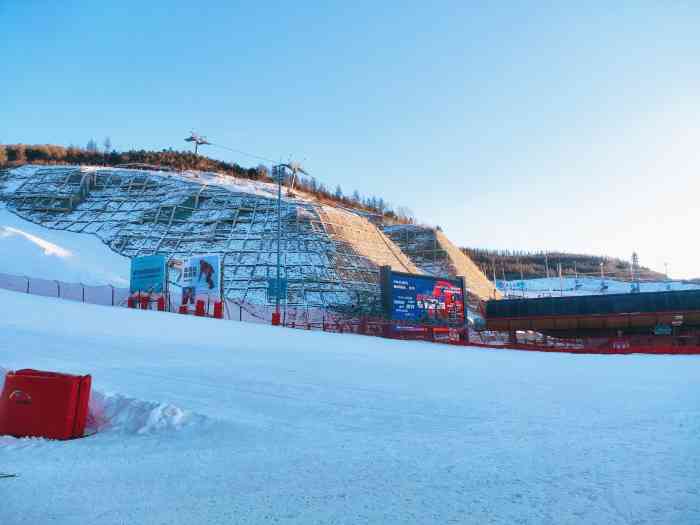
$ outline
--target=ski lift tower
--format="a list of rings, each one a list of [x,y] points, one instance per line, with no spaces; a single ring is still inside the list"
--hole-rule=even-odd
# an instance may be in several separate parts
[[[198,153],[198,145],[211,145],[211,143],[207,141],[205,137],[199,135],[192,130],[190,136],[184,140],[187,142],[193,142],[195,145],[195,150],[194,152],[196,156]]]

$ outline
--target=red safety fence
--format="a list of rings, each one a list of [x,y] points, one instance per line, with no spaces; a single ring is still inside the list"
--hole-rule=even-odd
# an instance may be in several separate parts
[[[700,335],[667,336],[635,335],[613,337],[561,338],[549,337],[538,334],[533,337],[528,337],[529,334],[517,334],[514,341],[512,334],[501,333],[501,340],[485,342],[480,339],[479,334],[472,334],[469,345],[475,347],[546,352],[556,352],[590,354],[665,354],[688,355],[700,355]]]
[[[466,345],[484,348],[595,354],[700,354],[700,335],[682,336],[627,336],[612,338],[555,338],[532,332],[519,332],[515,333],[467,330],[462,326],[451,327],[392,321],[381,318],[366,318],[351,312],[337,312],[318,307],[285,305],[280,312],[279,325],[290,328],[340,333],[349,333],[402,340],[415,340],[457,345]],[[10,275],[0,273],[0,287],[21,292],[105,305],[124,306],[245,322],[272,324],[275,308],[270,305],[248,303],[244,301],[227,299],[221,302],[213,299],[195,301],[195,305],[182,305],[180,297],[175,294],[164,296],[160,294],[143,295],[137,294],[130,295],[128,289],[109,286],[90,286],[79,283],[70,283]]]

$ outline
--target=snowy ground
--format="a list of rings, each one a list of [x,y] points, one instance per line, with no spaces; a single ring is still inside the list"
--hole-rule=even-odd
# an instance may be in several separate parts
[[[118,287],[128,287],[130,263],[129,259],[114,252],[96,236],[48,229],[16,216],[0,204],[0,273],[23,275],[45,279],[55,279],[67,282],[82,282],[88,285],[100,285],[111,284]]]
[[[602,280],[598,277],[565,277],[560,280],[558,277],[507,281],[497,280],[497,288],[506,295],[517,297],[527,297],[584,295],[631,293],[631,282],[608,279]],[[673,290],[685,290],[700,289],[700,285],[681,281],[659,281],[655,282],[640,282],[640,292],[653,292]],[[604,289],[601,285],[603,281],[608,288]]]
[[[696,524],[700,522],[700,457],[696,452],[700,427],[700,359],[696,356],[591,356],[474,349],[312,332],[81,304],[0,291],[0,366],[10,370],[25,367],[93,374],[96,395],[91,407],[104,417],[100,434],[68,442],[0,437],[0,471],[20,474],[18,478],[0,479],[0,524],[9,525],[36,523],[161,524],[170,523],[357,523]]]

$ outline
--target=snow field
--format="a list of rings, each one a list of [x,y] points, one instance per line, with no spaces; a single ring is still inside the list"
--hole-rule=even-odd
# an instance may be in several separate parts
[[[81,282],[87,285],[100,285],[111,284],[118,287],[129,287],[130,260],[112,251],[97,236],[48,229],[20,218],[5,208],[0,203],[0,273],[77,283]]]
[[[89,305],[0,291],[0,365],[8,369],[29,367],[92,375],[96,392],[111,392],[105,412],[126,406],[113,430],[70,442],[0,438],[0,471],[18,473],[20,477],[1,481],[0,523],[11,525],[27,523],[357,523],[694,524],[700,522],[700,460],[696,452],[700,425],[700,359],[696,356],[590,356],[466,348],[314,332]]]
[[[601,291],[601,279],[597,277],[581,277],[577,279],[572,277],[563,277],[561,280],[557,277],[507,281],[497,280],[498,289],[502,292],[517,297],[523,296],[528,297],[553,296],[567,295],[594,295],[603,293],[610,294],[618,294],[631,293],[631,283],[607,278],[604,280],[608,287],[605,291]],[[691,290],[700,289],[700,285],[681,281],[654,281],[650,282],[640,282],[640,292],[648,292]]]

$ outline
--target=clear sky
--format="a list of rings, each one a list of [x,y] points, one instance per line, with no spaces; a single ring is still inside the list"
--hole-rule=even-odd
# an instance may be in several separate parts
[[[440,226],[455,243],[468,246],[533,250],[564,250],[629,258],[636,249],[643,265],[662,271],[667,261],[672,277],[700,277],[700,182],[700,4],[693,2],[587,2],[587,8],[560,7],[570,2],[391,2],[321,2],[143,1],[95,2],[0,0],[0,142],[84,144],[93,136],[99,143],[108,135],[116,149],[188,147],[182,140],[192,128],[219,144],[274,159],[297,159],[326,186],[381,196],[396,206],[408,206],[421,221]],[[211,147],[206,154],[246,166],[259,164],[258,160]]]

